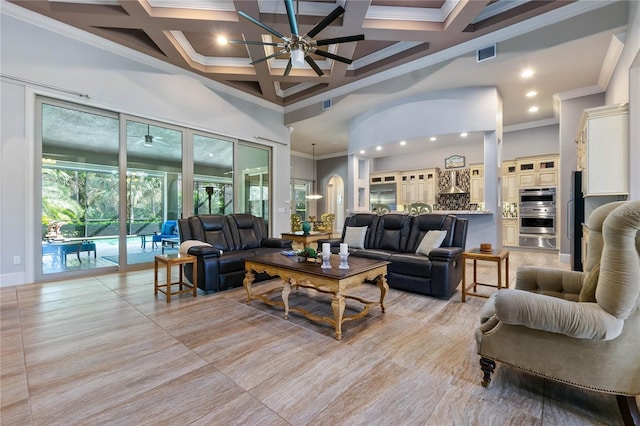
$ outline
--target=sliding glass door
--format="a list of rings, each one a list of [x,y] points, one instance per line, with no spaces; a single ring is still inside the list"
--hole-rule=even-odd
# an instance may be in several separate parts
[[[39,201],[35,204],[41,207],[41,226],[36,232],[41,261],[41,270],[36,272],[36,277],[81,270],[116,266],[105,257],[118,254],[119,247],[118,235],[119,223],[118,207],[119,203],[118,188],[119,175],[118,160],[119,131],[117,114],[80,106],[74,106],[48,99],[37,99],[36,139],[40,141],[41,157]]]
[[[238,146],[237,175],[237,181],[239,185],[239,205],[237,211],[251,214],[262,217],[268,227],[269,219],[270,165],[270,150],[256,145],[241,143]]]
[[[127,156],[126,183],[126,242],[127,264],[147,263],[153,261],[155,251],[176,250],[179,240],[177,221],[181,216],[182,208],[182,159],[183,133],[178,129],[158,124],[127,119],[126,124]]]
[[[194,154],[193,163],[194,172],[193,187],[193,211],[194,215],[213,214],[228,214],[233,213],[233,158],[234,142],[202,134],[195,133],[193,137],[193,150]]]
[[[270,148],[183,127],[45,98],[37,98],[36,153],[41,166],[37,167],[35,203],[39,211],[35,242],[38,261],[36,279],[53,274],[80,274],[82,270],[98,268],[122,269],[132,265],[151,264],[156,254],[178,251],[179,245],[178,219],[192,215],[244,212],[263,217],[268,226],[270,203]]]

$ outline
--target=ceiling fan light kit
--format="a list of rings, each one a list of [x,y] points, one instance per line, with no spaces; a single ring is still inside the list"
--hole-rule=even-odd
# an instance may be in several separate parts
[[[293,67],[298,68],[303,67],[305,62],[320,76],[325,74],[310,55],[314,54],[319,56],[348,64],[352,63],[351,59],[318,49],[318,46],[322,46],[365,40],[364,34],[319,40],[314,40],[315,36],[346,11],[342,6],[338,6],[328,15],[305,35],[300,36],[292,0],[284,0],[286,11],[291,32],[291,36],[287,37],[276,30],[254,18],[242,11],[237,11],[240,16],[257,25],[282,41],[278,43],[255,41],[234,40],[228,43],[238,44],[272,46],[280,49],[272,54],[255,60],[250,63],[254,65],[285,54],[289,54],[289,59],[283,75],[287,77]]]

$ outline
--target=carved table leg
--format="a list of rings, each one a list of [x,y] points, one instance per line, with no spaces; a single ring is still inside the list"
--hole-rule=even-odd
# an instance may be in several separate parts
[[[636,426],[640,425],[640,412],[637,405],[636,398],[633,396],[620,395],[616,395],[618,406],[625,426]]]
[[[483,372],[483,378],[481,383],[483,387],[487,387],[491,381],[491,375],[494,371],[496,366],[495,361],[487,358],[481,357],[480,360],[480,365]]]
[[[247,304],[250,304],[252,298],[251,285],[255,278],[255,276],[251,270],[247,270],[249,271],[246,271],[244,281],[243,279],[243,284],[247,293]]]
[[[288,299],[291,292],[291,285],[295,286],[297,282],[293,279],[288,279],[290,280],[284,280],[282,294],[281,296],[283,301],[284,307],[284,319],[288,319],[289,310],[289,306]]]
[[[376,282],[377,280],[377,286],[379,287],[380,291],[380,303],[381,309],[383,313],[385,312],[384,301],[385,296],[389,289],[385,276],[381,274],[377,277]]]
[[[341,340],[341,335],[342,333],[341,328],[345,306],[345,299],[343,295],[338,293],[333,296],[331,305],[334,314],[336,337],[337,340]]]

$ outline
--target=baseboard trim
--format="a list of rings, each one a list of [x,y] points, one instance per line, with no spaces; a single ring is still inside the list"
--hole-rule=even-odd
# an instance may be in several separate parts
[[[0,274],[0,287],[6,287],[26,284],[25,272],[19,272],[17,273]]]

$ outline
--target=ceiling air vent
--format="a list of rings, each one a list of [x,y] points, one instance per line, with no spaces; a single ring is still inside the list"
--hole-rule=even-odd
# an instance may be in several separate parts
[[[326,110],[332,107],[332,101],[331,99],[327,99],[322,101],[322,110]]]
[[[477,50],[476,55],[476,61],[479,63],[496,57],[496,44],[493,44],[493,45],[479,49]]]

